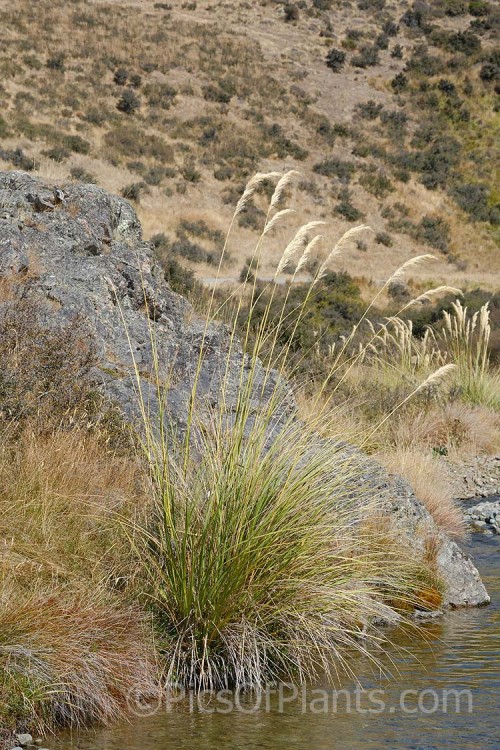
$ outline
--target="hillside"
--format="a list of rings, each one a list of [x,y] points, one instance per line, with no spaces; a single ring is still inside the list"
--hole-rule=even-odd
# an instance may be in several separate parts
[[[50,180],[90,181],[129,198],[137,209],[147,238],[154,236],[160,253],[171,252],[206,279],[214,275],[222,238],[241,188],[254,172],[295,168],[302,173],[294,203],[298,210],[294,226],[309,218],[327,220],[326,234],[334,239],[354,223],[367,222],[376,232],[373,238],[358,243],[341,259],[345,269],[368,284],[377,282],[405,260],[421,252],[434,252],[440,261],[415,272],[414,278],[489,289],[497,288],[500,259],[497,242],[500,213],[495,177],[495,140],[498,136],[499,59],[493,44],[499,21],[498,5],[480,0],[448,0],[410,5],[406,2],[307,0],[286,4],[274,2],[184,2],[48,0],[37,2],[0,0],[0,20],[4,41],[0,53],[0,169],[27,168]],[[245,213],[222,275],[236,281],[263,217],[258,202]],[[267,250],[270,273],[284,245],[278,234],[275,251]]]

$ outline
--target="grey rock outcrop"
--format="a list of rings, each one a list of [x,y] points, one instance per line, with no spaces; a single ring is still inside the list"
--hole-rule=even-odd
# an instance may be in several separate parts
[[[97,352],[96,382],[103,393],[118,404],[128,421],[137,417],[137,402],[132,371],[131,348],[141,376],[141,388],[153,411],[157,408],[156,393],[151,383],[152,357],[150,331],[153,327],[163,377],[169,382],[167,406],[169,417],[181,431],[185,424],[191,385],[199,355],[205,323],[195,316],[188,302],[170,289],[148,243],[143,241],[140,223],[130,203],[92,185],[50,186],[22,172],[0,173],[0,281],[8,282],[11,294],[39,300],[46,305],[47,325],[63,324],[77,314],[87,321]],[[452,606],[485,604],[489,599],[474,564],[457,546],[436,528],[429,514],[406,483],[396,477],[390,477],[375,463],[358,452],[366,481],[384,500],[386,512],[397,523],[412,549],[418,548],[421,528],[433,533],[438,542],[438,563],[447,588],[445,603]],[[208,326],[198,390],[202,403],[217,404],[230,344],[229,331],[222,324]],[[225,392],[228,411],[234,406],[243,354],[240,347],[233,345],[230,351],[231,365]],[[290,414],[294,407],[293,397],[289,388],[283,401],[283,415]],[[270,377],[264,395],[273,390],[277,381]]]
[[[482,502],[468,509],[465,513],[465,517],[476,530],[486,533],[500,535],[500,499],[494,499],[494,500]]]

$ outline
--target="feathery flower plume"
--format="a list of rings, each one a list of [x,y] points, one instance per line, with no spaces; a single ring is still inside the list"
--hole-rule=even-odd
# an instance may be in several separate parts
[[[404,275],[407,270],[427,260],[433,260],[437,258],[431,254],[422,254],[424,255],[417,256],[410,259],[401,265],[392,275],[388,280],[386,285],[387,285],[394,281],[401,279]]]
[[[297,274],[303,267],[307,261],[313,250],[325,239],[324,235],[317,235],[308,243],[296,266],[295,274]]]
[[[281,219],[290,214],[294,213],[296,212],[292,209],[287,208],[280,211],[275,214],[266,225],[264,229],[264,235],[268,234],[272,229]]]
[[[237,204],[234,215],[235,217],[243,211],[258,187],[265,181],[269,179],[274,179],[281,176],[279,172],[272,172],[268,173],[257,173],[248,182],[244,191]]]
[[[453,370],[457,368],[457,365],[453,364],[446,364],[439,368],[433,373],[426,378],[418,387],[415,392],[416,393],[432,385],[436,384],[449,374]]]
[[[430,300],[430,298],[440,294],[453,294],[461,296],[464,294],[460,289],[444,285],[427,291],[423,293],[414,299],[408,302],[403,309],[404,310],[413,305],[421,302]]]
[[[323,221],[312,221],[299,228],[294,237],[286,247],[280,260],[274,276],[274,281],[281,272],[285,269],[296,250],[302,247],[307,240],[309,232],[327,223]]]
[[[281,176],[275,188],[270,204],[270,209],[276,208],[279,204],[283,195],[284,191],[289,184],[295,176],[295,175],[299,175],[299,172],[295,170],[290,170]]]
[[[339,254],[350,239],[355,235],[366,230],[374,231],[367,225],[360,225],[346,231],[339,240],[321,265],[316,276],[316,281],[322,278],[326,273],[327,269],[333,258]]]

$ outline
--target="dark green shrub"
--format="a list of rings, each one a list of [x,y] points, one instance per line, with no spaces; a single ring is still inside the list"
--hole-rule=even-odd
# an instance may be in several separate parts
[[[486,62],[481,68],[479,76],[482,81],[487,82],[500,80],[500,66],[496,65],[491,62]]]
[[[129,73],[125,68],[121,67],[116,70],[113,77],[113,80],[116,85],[123,86],[125,85],[128,79]]]
[[[205,100],[214,102],[227,104],[231,101],[232,95],[219,86],[208,84],[203,87],[203,96]]]
[[[214,170],[214,176],[216,180],[222,181],[229,180],[233,178],[234,172],[233,168],[228,165],[222,165]]]
[[[70,151],[62,145],[58,145],[51,148],[42,152],[44,156],[46,156],[51,159],[57,162],[61,162],[67,159],[70,155]]]
[[[359,210],[351,203],[347,201],[342,201],[337,205],[335,206],[334,211],[345,219],[350,222],[355,222],[359,221],[363,218],[364,214]]]
[[[216,127],[210,127],[205,129],[202,133],[199,141],[202,145],[206,146],[217,141],[218,139],[218,131]]]
[[[65,147],[72,151],[76,153],[83,154],[87,154],[90,152],[91,144],[80,136],[78,135],[68,135],[63,137],[63,143]]]
[[[355,171],[355,164],[352,162],[344,161],[334,157],[335,158],[330,158],[318,163],[313,166],[313,172],[328,177],[336,177],[348,183]]]
[[[353,222],[361,220],[363,217],[363,213],[356,208],[352,203],[350,193],[348,189],[342,189],[339,194],[340,203],[334,208],[334,212],[341,216],[348,221]]]
[[[491,8],[490,4],[484,0],[472,0],[469,3],[469,11],[470,15],[477,17],[487,16],[490,12]]]
[[[196,280],[193,271],[185,268],[174,258],[170,257],[161,257],[161,264],[164,271],[164,277],[172,290],[177,293],[183,296],[194,298],[195,294],[198,301],[204,292],[203,287]]]
[[[456,88],[454,84],[450,81],[446,79],[440,79],[438,83],[438,89],[444,93],[449,94],[456,94]]]
[[[398,25],[392,20],[388,20],[383,24],[382,29],[384,34],[390,37],[394,37],[398,35],[399,29]]]
[[[381,50],[387,50],[389,45],[389,38],[386,34],[382,33],[377,36],[375,43],[376,47],[377,47]]]
[[[348,138],[352,137],[352,132],[348,126],[342,123],[335,123],[331,130],[333,134],[342,138]]]
[[[178,229],[182,233],[187,233],[193,236],[208,240],[218,245],[222,246],[224,242],[224,234],[219,230],[210,228],[206,222],[202,220],[192,221],[185,219],[183,219],[179,222]]]
[[[241,270],[239,276],[239,281],[242,283],[248,282],[253,283],[255,279],[255,273],[257,266],[257,262],[256,258],[250,258],[250,257],[245,260],[245,262]]]
[[[238,220],[239,226],[255,230],[262,230],[265,222],[265,213],[252,202],[251,201],[240,215]]]
[[[444,9],[447,16],[453,17],[460,16],[464,15],[468,13],[468,4],[467,0],[443,0],[444,4]]]
[[[285,22],[291,22],[296,21],[300,18],[300,13],[299,8],[295,4],[291,3],[287,3],[284,8],[284,18]]]
[[[449,224],[443,219],[439,217],[434,217],[424,216],[418,225],[415,233],[416,239],[423,241],[428,245],[447,253],[449,241]]]
[[[367,102],[359,104],[355,106],[355,110],[363,119],[372,120],[376,119],[379,116],[383,109],[383,105],[375,102],[374,100],[368,100]]]
[[[326,65],[334,72],[339,72],[343,67],[345,63],[346,55],[343,51],[335,48],[331,48],[327,54],[326,59]]]
[[[199,245],[188,239],[186,235],[182,234],[171,244],[170,251],[173,255],[178,255],[194,263],[207,262],[207,252]]]
[[[104,137],[104,142],[108,149],[116,152],[120,155],[130,158],[135,156],[150,157],[164,163],[173,161],[174,153],[171,146],[158,136],[145,134],[144,130],[136,127],[131,123],[128,125],[119,125],[106,133]]]
[[[446,42],[446,48],[452,52],[458,52],[467,55],[472,55],[481,50],[481,41],[475,34],[469,31],[460,31],[455,33],[450,34]]]
[[[81,182],[87,184],[97,184],[97,178],[93,175],[81,167],[73,167],[70,171],[71,178],[76,181]]]
[[[116,106],[118,110],[126,114],[132,114],[138,110],[140,106],[140,101],[139,97],[135,94],[133,90],[128,87],[123,93],[118,101]]]
[[[424,29],[426,25],[429,8],[422,2],[415,2],[412,7],[405,12],[401,18],[401,23],[402,23],[409,28],[414,29]]]
[[[106,120],[106,114],[102,108],[103,107],[89,107],[84,116],[85,121],[89,122],[91,124],[100,126],[104,124]]]
[[[407,63],[407,69],[422,75],[431,76],[439,74],[443,69],[443,64],[440,58],[435,56],[429,55],[426,45],[419,45],[414,51]]]
[[[156,253],[159,257],[163,258],[164,255],[170,251],[171,243],[167,236],[163,232],[154,235],[149,239]]]
[[[35,167],[34,158],[26,155],[20,147],[15,148],[17,149],[10,150],[8,149],[4,150],[0,148],[0,158],[13,164],[13,166],[20,170],[27,171],[32,171]]]
[[[395,93],[399,93],[408,88],[408,78],[404,73],[400,72],[391,80],[391,86]]]
[[[133,88],[139,88],[142,84],[142,78],[140,74],[135,73],[131,75],[129,80],[130,84]]]
[[[461,208],[469,214],[474,221],[490,221],[491,209],[489,205],[489,189],[487,185],[481,184],[465,183],[454,187],[450,192],[452,196]]]
[[[382,10],[385,6],[386,0],[358,0],[358,8],[361,10],[365,10],[378,11]]]
[[[200,181],[202,176],[200,171],[196,167],[194,160],[190,159],[191,160],[186,161],[181,169],[181,173],[185,180],[192,183],[196,183]]]
[[[346,38],[350,40],[357,41],[363,38],[365,34],[362,30],[354,28],[348,28],[346,31]]]
[[[265,138],[270,144],[270,152],[276,152],[279,158],[283,159],[289,156],[301,161],[308,157],[308,151],[304,149],[298,144],[287,137],[282,126],[277,123],[269,125],[263,125],[261,129]]]
[[[46,65],[49,69],[56,70],[60,72],[65,72],[65,57],[63,53],[58,53],[48,59]]]
[[[163,180],[167,176],[167,172],[166,168],[159,166],[155,166],[144,172],[144,182],[149,185],[154,186],[160,185]]]
[[[376,45],[364,45],[360,49],[358,54],[352,57],[351,62],[352,66],[361,68],[365,68],[377,65],[379,60],[379,51]]]
[[[395,59],[402,59],[403,57],[403,48],[400,44],[396,44],[391,51],[391,57]]]
[[[7,137],[10,131],[7,123],[4,118],[0,115],[0,138],[3,138]]]
[[[403,111],[397,110],[385,111],[381,113],[381,121],[387,128],[391,134],[400,136],[400,135],[404,134],[408,120],[408,116]]]
[[[141,194],[147,186],[144,182],[135,182],[123,187],[121,191],[121,195],[125,198],[129,200],[139,202]]]
[[[375,234],[375,242],[384,246],[389,247],[393,246],[393,240],[391,236],[386,231],[382,231]]]
[[[378,171],[374,170],[369,172],[368,172],[360,178],[359,183],[369,192],[381,199],[385,198],[389,193],[394,191],[395,189],[387,175],[381,170]]]
[[[150,107],[159,108],[167,111],[173,104],[177,91],[173,86],[163,83],[153,83],[144,87],[143,92],[147,99]]]
[[[428,146],[415,154],[413,158],[413,164],[414,168],[421,172],[421,180],[424,185],[431,189],[441,186],[446,186],[451,169],[458,164],[460,160],[461,146],[457,140],[449,136],[434,136]]]

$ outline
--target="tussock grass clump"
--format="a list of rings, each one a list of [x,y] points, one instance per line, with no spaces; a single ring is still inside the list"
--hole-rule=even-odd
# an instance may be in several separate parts
[[[95,590],[90,596],[51,591],[26,594],[21,598],[13,586],[3,586],[0,602],[0,707],[3,728],[12,729],[25,725],[40,733],[59,726],[85,726],[92,722],[109,723],[125,716],[127,712],[127,700],[131,686],[147,698],[153,697],[157,691],[155,680],[155,664],[150,633],[146,637],[144,617],[135,609],[115,606],[99,601]]]
[[[450,356],[457,365],[458,383],[464,393],[465,398],[473,403],[483,404],[500,410],[500,373],[491,369],[489,359],[489,343],[491,334],[490,315],[488,303],[482,306],[480,310],[471,316],[467,316],[467,309],[457,300],[452,306],[452,312],[443,311],[444,323],[438,334],[438,340],[447,351]]]
[[[423,337],[419,338],[414,335],[412,321],[403,319],[398,315],[390,318],[377,332],[371,327],[374,339],[368,351],[372,362],[386,378],[394,380],[405,378],[413,379],[419,375],[430,373],[432,369],[451,363],[456,366],[451,381],[451,389],[465,401],[498,410],[500,406],[500,376],[497,369],[491,365],[489,348],[491,335],[490,312],[487,302],[471,316],[458,299],[451,304],[451,311],[443,310],[443,318],[440,325],[426,328]],[[437,290],[447,293],[459,291],[443,287]],[[428,293],[420,296],[428,299]],[[417,298],[411,304],[421,300]]]
[[[242,422],[224,427],[212,422],[183,459],[156,455],[160,446],[156,443],[153,465],[157,480],[155,520],[143,532],[143,545],[137,548],[148,582],[147,590],[159,623],[167,635],[166,678],[198,689],[247,685],[260,686],[277,676],[311,677],[337,668],[346,648],[369,651],[364,629],[377,641],[377,633],[368,629],[376,616],[392,622],[398,617],[388,601],[397,600],[412,609],[424,580],[433,578],[422,563],[387,540],[387,523],[383,539],[375,532],[363,534],[359,527],[360,518],[377,514],[369,487],[361,485],[360,466],[336,444],[316,438],[301,425],[281,426],[267,446],[270,425],[258,416],[247,433]]]
[[[391,536],[389,518],[381,536],[380,525],[365,522],[381,514],[362,458],[335,440],[320,437],[314,428],[322,422],[327,384],[363,356],[345,357],[353,336],[345,341],[317,394],[312,430],[297,421],[293,395],[280,376],[295,371],[289,357],[300,322],[319,282],[326,277],[331,263],[364,227],[351,228],[317,264],[309,289],[292,315],[287,307],[289,289],[277,310],[273,307],[277,279],[289,265],[294,265],[293,280],[324,239],[317,233],[324,222],[311,222],[299,228],[286,247],[268,287],[269,297],[257,316],[255,312],[263,291],[256,281],[269,233],[291,213],[281,206],[294,172],[284,174],[260,174],[251,179],[237,205],[229,232],[262,183],[274,181],[264,225],[239,290],[222,301],[213,292],[206,315],[206,325],[193,378],[187,424],[182,434],[171,432],[162,406],[157,422],[142,398],[137,365],[138,396],[143,418],[143,446],[153,482],[155,517],[143,528],[134,527],[136,555],[147,582],[145,593],[166,636],[166,679],[200,689],[237,685],[261,686],[269,679],[285,675],[307,678],[336,669],[346,647],[370,654],[366,639],[377,638],[370,626],[376,618],[397,619],[401,610],[410,610],[420,602],[422,587],[438,592],[439,585],[431,565],[409,553]],[[229,308],[234,316],[225,363],[222,367],[217,407],[207,409],[197,389],[211,320]],[[241,334],[247,355],[238,367],[236,395],[228,386],[236,324],[244,299],[249,306]],[[159,405],[164,405],[168,386],[160,377],[161,367],[156,356],[155,369]],[[416,391],[444,375],[442,367],[416,387]],[[229,233],[220,258],[219,271],[228,245]],[[289,329],[283,345],[280,338],[285,326]],[[150,332],[155,352],[154,329]]]

